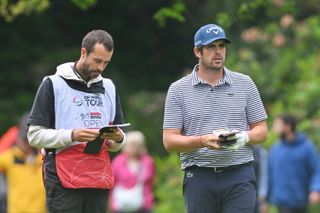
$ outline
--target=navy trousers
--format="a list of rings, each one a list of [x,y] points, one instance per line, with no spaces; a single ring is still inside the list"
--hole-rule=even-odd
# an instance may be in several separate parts
[[[252,164],[246,164],[232,169],[220,172],[215,172],[212,168],[194,167],[185,168],[183,187],[183,191],[187,213],[253,213],[254,211],[256,200],[256,183],[254,170]]]

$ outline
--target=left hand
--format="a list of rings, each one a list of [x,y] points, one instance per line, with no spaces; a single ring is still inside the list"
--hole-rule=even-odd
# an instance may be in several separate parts
[[[259,209],[260,213],[268,213],[269,212],[269,208],[267,203],[266,202],[262,202],[264,203],[261,203]]]
[[[310,192],[309,197],[309,202],[312,204],[319,204],[320,202],[320,192],[312,191],[314,192]]]
[[[106,132],[101,134],[100,137],[102,139],[107,139],[112,140],[119,143],[123,141],[124,137],[124,133],[123,132],[119,127],[114,127],[116,128],[112,128],[110,132]]]
[[[247,143],[249,142],[249,138],[248,133],[243,131],[243,132],[238,133],[234,135],[230,136],[226,138],[229,142],[229,140],[233,140],[237,141],[233,144],[226,146],[224,147],[227,149],[233,151],[235,151],[241,148]]]

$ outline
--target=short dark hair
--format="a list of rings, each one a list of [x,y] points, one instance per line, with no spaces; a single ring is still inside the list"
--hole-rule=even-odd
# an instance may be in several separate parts
[[[98,43],[99,44],[103,44],[103,46],[107,49],[105,50],[112,51],[114,48],[114,43],[113,39],[109,33],[103,30],[93,30],[87,34],[86,35],[83,39],[82,41],[82,45],[81,47],[86,49],[87,53],[88,54],[93,51],[94,45]]]
[[[282,120],[286,125],[289,125],[292,132],[296,132],[297,121],[296,119],[293,115],[287,114],[281,114],[283,115],[279,115],[278,118]]]

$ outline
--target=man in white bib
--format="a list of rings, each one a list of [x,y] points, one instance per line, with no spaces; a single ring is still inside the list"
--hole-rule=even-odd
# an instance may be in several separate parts
[[[30,144],[35,147],[42,148],[44,156],[44,170],[43,175],[46,191],[46,202],[48,212],[60,213],[65,212],[87,213],[85,212],[106,213],[108,190],[112,187],[114,183],[108,151],[118,151],[124,143],[125,136],[121,128],[114,128],[111,132],[100,134],[99,129],[110,124],[124,123],[124,120],[119,97],[115,86],[110,79],[103,78],[101,74],[110,61],[113,54],[114,45],[112,37],[104,30],[93,30],[82,39],[81,55],[78,61],[65,63],[58,66],[55,74],[44,78],[36,95],[28,122],[30,126],[28,136]],[[87,144],[96,146],[96,152],[86,152]]]

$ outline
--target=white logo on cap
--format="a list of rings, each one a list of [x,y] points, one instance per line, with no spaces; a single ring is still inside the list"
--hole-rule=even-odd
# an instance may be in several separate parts
[[[220,27],[216,26],[211,26],[210,28],[206,30],[206,33],[208,33],[212,32],[216,34],[218,34],[220,31],[222,34],[223,31]]]

